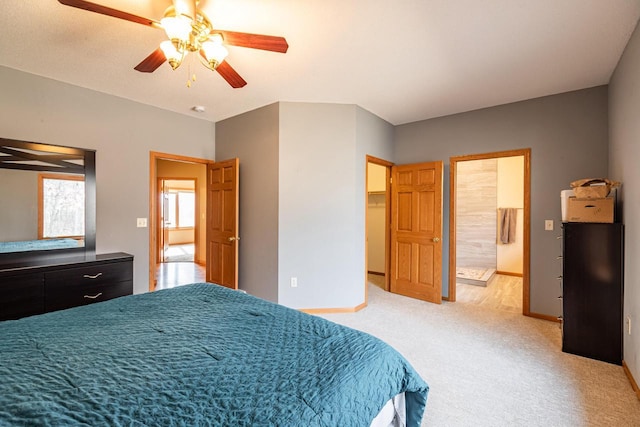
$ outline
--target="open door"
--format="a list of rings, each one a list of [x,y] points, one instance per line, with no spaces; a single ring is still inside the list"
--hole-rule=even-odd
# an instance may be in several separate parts
[[[439,304],[442,298],[442,187],[443,161],[395,166],[392,167],[391,262],[391,279],[390,288],[391,292]]]
[[[239,193],[238,189],[239,181],[239,159],[231,159],[207,165],[207,252],[206,281],[234,289],[238,289],[238,248],[240,239],[238,232]]]
[[[168,221],[169,203],[165,179],[159,179],[159,186],[160,191],[159,196],[160,200],[159,213],[159,217],[157,223],[159,227],[158,238],[158,262],[162,263],[166,262],[166,251],[168,250],[169,242],[169,226]]]

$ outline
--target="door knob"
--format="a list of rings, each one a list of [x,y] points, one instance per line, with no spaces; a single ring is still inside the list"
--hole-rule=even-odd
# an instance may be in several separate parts
[[[237,241],[235,240],[239,241],[240,239],[240,237],[230,237],[228,239],[230,242]]]
[[[438,243],[440,240],[440,238],[436,237],[435,237],[431,240],[435,243]]]

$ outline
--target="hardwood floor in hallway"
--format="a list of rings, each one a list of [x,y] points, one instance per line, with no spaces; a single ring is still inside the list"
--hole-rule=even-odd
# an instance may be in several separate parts
[[[192,283],[205,282],[206,272],[206,268],[196,263],[190,262],[169,262],[159,264],[156,271],[156,275],[157,281],[156,286],[156,290],[166,289]]]

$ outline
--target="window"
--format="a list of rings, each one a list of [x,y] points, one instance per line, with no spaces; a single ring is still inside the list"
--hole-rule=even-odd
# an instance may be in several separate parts
[[[39,174],[39,225],[38,234],[40,239],[47,238],[73,237],[79,239],[84,237],[85,203],[84,197],[85,193],[83,176],[48,174]]]
[[[190,190],[177,190],[169,189],[166,195],[167,205],[167,222],[170,228],[193,228],[195,225],[195,192]]]

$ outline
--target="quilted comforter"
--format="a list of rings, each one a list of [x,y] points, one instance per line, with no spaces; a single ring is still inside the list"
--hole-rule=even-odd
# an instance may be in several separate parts
[[[428,386],[401,355],[381,341],[369,335],[235,291],[209,284],[193,284],[178,288],[124,297],[96,304],[0,323],[0,425],[95,426],[367,426],[387,401],[398,393],[406,392],[407,425],[419,427],[427,398]]]
[[[5,242],[0,242],[0,253],[20,252],[36,250],[65,249],[70,248],[76,248],[80,246],[77,240],[70,238],[60,238],[58,239],[47,239],[23,241]]]

